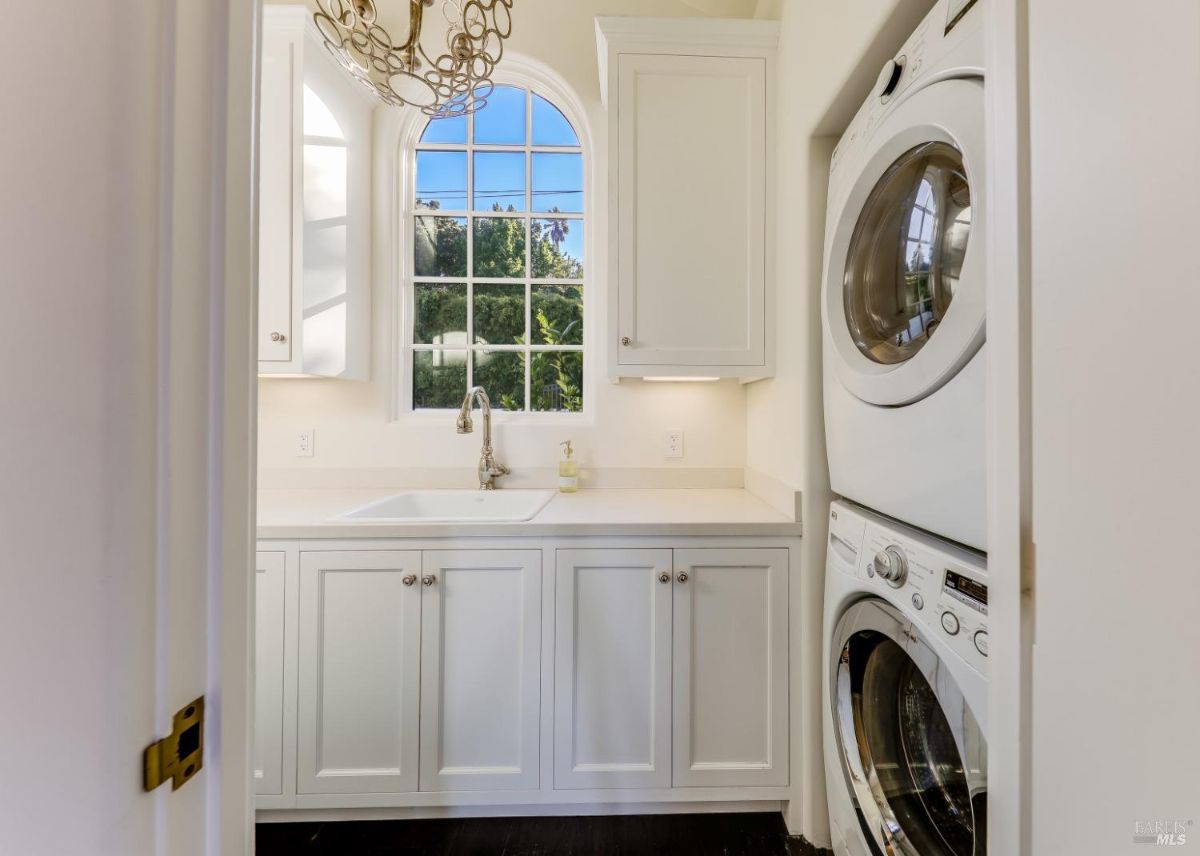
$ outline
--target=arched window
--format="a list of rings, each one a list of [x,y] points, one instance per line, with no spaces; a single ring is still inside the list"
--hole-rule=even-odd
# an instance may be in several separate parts
[[[411,408],[417,410],[457,408],[470,385],[484,385],[494,408],[513,411],[581,412],[583,407],[584,257],[584,162],[579,136],[562,112],[541,94],[517,86],[497,86],[484,108],[471,116],[428,121],[414,147],[403,156],[411,158],[416,175],[406,205],[411,238],[406,291],[405,352],[411,363]]]

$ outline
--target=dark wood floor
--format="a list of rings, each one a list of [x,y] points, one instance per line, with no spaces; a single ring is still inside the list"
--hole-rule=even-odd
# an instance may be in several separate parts
[[[256,834],[258,856],[410,856],[415,853],[441,856],[627,856],[683,854],[694,856],[809,856],[827,853],[788,836],[779,813],[753,814],[732,813],[724,814],[582,817],[453,819],[439,820],[260,824]]]

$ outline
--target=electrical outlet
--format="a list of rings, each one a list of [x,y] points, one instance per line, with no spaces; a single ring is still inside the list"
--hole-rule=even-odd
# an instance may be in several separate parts
[[[297,432],[296,436],[294,453],[296,457],[314,457],[315,429],[305,429]]]
[[[663,438],[663,454],[665,458],[684,458],[684,435],[683,430],[673,429],[664,433]]]

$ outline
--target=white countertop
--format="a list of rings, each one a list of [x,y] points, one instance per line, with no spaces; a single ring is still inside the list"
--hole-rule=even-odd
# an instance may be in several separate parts
[[[517,523],[411,523],[339,521],[332,518],[371,502],[401,492],[393,489],[271,489],[258,492],[258,539],[278,539],[509,536],[637,535],[800,536],[802,525],[744,489],[718,489],[582,490],[574,494],[555,494],[548,504],[529,521]]]

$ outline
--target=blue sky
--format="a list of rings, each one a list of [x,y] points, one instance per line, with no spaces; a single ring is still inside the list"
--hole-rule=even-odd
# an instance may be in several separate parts
[[[532,153],[533,212],[547,211],[554,207],[566,212],[582,212],[582,156],[576,153],[536,153]],[[475,185],[475,210],[489,210],[495,202],[507,209],[510,204],[518,211],[525,210],[525,155],[517,153],[476,152],[474,165]],[[466,152],[417,152],[417,196],[425,200],[438,199],[443,209],[463,210],[466,206]],[[477,144],[506,145],[525,145],[526,105],[524,90],[498,86],[485,107],[474,115],[474,137]],[[533,95],[532,143],[539,146],[578,145],[578,138],[569,123],[553,105],[539,96]],[[428,143],[466,143],[467,119],[458,118],[430,122],[421,140]]]

